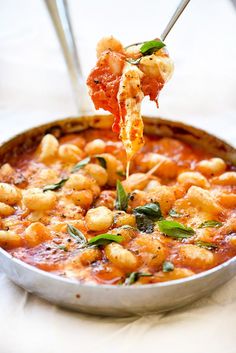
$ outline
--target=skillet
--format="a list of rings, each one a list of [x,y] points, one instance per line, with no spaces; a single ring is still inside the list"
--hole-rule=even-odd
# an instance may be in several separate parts
[[[233,258],[218,266],[204,272],[185,278],[162,283],[150,284],[135,286],[100,285],[80,283],[75,280],[60,277],[33,267],[13,257],[0,247],[0,266],[2,271],[15,283],[27,291],[45,299],[50,302],[63,307],[86,313],[115,316],[124,316],[157,313],[172,310],[184,306],[210,293],[216,288],[231,279],[236,273],[236,257]],[[82,131],[92,127],[110,129],[113,119],[111,115],[88,115],[72,118],[68,118],[48,123],[28,130],[14,137],[0,146],[0,164],[5,163],[13,152],[24,153],[28,148],[38,144],[45,133],[53,133],[57,138],[67,133]],[[172,137],[204,149],[229,162],[236,164],[236,149],[218,138],[204,131],[182,123],[158,118],[143,117],[145,132],[164,137]]]

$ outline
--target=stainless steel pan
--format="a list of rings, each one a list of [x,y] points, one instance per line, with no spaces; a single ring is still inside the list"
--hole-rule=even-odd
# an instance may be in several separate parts
[[[38,269],[10,256],[6,251],[0,248],[0,264],[1,268],[13,282],[24,288],[24,289],[60,306],[87,313],[107,315],[122,316],[161,312],[174,309],[183,306],[208,294],[231,278],[236,274],[236,257],[212,269],[188,278],[163,283],[151,284],[140,286],[123,286],[83,284],[73,280],[62,278]],[[15,137],[0,146],[0,164],[6,162],[11,154],[17,151],[23,153],[29,146],[36,145],[45,133],[51,132],[58,137],[69,132],[83,131],[89,127],[104,127],[110,129],[112,121],[112,116],[85,116],[77,118],[70,118],[54,122],[31,129]],[[236,163],[236,150],[225,142],[203,131],[181,123],[161,119],[145,118],[145,132],[163,136],[174,137],[205,149],[231,162]]]

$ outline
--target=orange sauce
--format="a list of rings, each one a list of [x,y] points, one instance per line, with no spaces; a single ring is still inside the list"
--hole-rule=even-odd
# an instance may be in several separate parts
[[[63,276],[76,278],[81,281],[92,281],[96,283],[118,284],[123,283],[130,272],[110,262],[105,255],[104,246],[100,247],[101,258],[86,266],[80,264],[79,260],[74,261],[75,258],[79,258],[81,252],[75,239],[71,238],[65,229],[56,231],[54,225],[60,222],[66,224],[74,221],[78,221],[78,227],[89,240],[100,232],[89,231],[84,220],[87,209],[78,210],[79,214],[68,217],[64,206],[57,203],[54,208],[42,215],[39,221],[43,223],[51,232],[51,238],[35,247],[29,247],[24,239],[25,230],[31,223],[28,210],[23,210],[20,205],[16,206],[16,214],[1,219],[1,230],[7,229],[6,224],[12,224],[8,227],[22,237],[22,246],[8,250],[10,254],[33,266]],[[218,247],[211,251],[214,255],[214,261],[208,265],[200,266],[196,263],[185,264],[179,250],[183,245],[195,244],[196,239],[192,237],[184,239],[176,239],[166,236],[155,230],[153,234],[146,235],[137,229],[134,232],[134,236],[124,241],[122,245],[136,256],[138,263],[136,271],[150,273],[153,277],[140,278],[139,283],[153,283],[168,280],[169,277],[162,272],[162,265],[147,265],[149,257],[145,255],[147,248],[138,247],[136,240],[142,236],[157,237],[163,246],[166,260],[171,261],[175,267],[198,273],[215,266],[231,258],[236,255],[236,248],[227,240],[233,235],[232,231],[228,230],[226,225],[235,218],[236,210],[232,208],[222,208],[222,212],[218,216],[218,221],[224,223],[222,227],[209,229],[211,236],[211,241]],[[159,176],[160,183],[173,189],[177,199],[184,198],[186,193],[177,182],[177,175],[183,171],[195,171],[197,162],[214,157],[209,153],[172,138],[161,138],[145,134],[145,144],[131,163],[130,170],[131,174],[143,171],[142,158],[148,153],[158,153],[169,158],[176,163],[177,173],[176,177],[169,178]],[[67,143],[83,146],[97,138],[102,139],[106,145],[104,152],[111,154],[125,166],[125,151],[120,141],[111,131],[90,129],[82,133],[65,135],[59,141],[60,145]],[[32,178],[37,171],[45,166],[37,160],[34,149],[23,154],[12,156],[9,162],[18,174],[24,175],[27,187],[32,183]],[[99,195],[95,198],[91,207],[98,207],[100,200],[106,202],[115,192],[115,186],[106,185],[101,188],[101,193],[107,192],[106,197]],[[58,159],[49,167],[57,169],[61,175],[67,174],[72,165]],[[215,185],[209,177],[210,189],[213,193],[217,191],[236,193],[236,186]],[[132,197],[136,198],[135,191],[130,198],[127,214],[133,214]],[[175,220],[184,224],[188,224],[190,218],[185,215]],[[111,232],[116,227],[115,222],[105,233]],[[233,166],[227,164],[227,171],[234,171]],[[171,219],[168,213],[164,212],[164,218]],[[118,174],[117,179],[123,180]],[[184,211],[188,215],[188,208]],[[55,192],[60,196],[60,191]],[[114,211],[114,205],[110,208]]]

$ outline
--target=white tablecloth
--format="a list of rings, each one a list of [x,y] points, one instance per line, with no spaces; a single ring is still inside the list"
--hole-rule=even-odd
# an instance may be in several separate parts
[[[165,314],[122,319],[95,317],[69,312],[56,307],[26,292],[13,284],[0,271],[0,353],[70,353],[150,352],[197,353],[201,352],[216,353],[235,353],[236,301],[236,278],[217,290],[209,297],[201,300],[184,309]],[[235,90],[236,49],[235,42],[236,27],[235,14],[232,3],[226,0],[192,0],[185,13],[168,38],[167,43],[171,55],[175,62],[175,73],[172,80],[160,95],[160,109],[157,111],[153,103],[145,102],[143,110],[146,114],[158,115],[187,122],[206,129],[236,144],[236,113]],[[75,115],[76,111],[64,62],[43,1],[37,0],[32,1],[2,0],[0,4],[0,138],[1,142],[19,131],[42,122],[70,115]],[[149,0],[145,2],[140,0],[121,0],[114,2],[107,0],[94,1],[90,0],[83,1],[69,0],[84,75],[86,75],[95,61],[95,44],[100,37],[111,34],[122,40],[126,44],[152,38],[159,35],[179,0]]]

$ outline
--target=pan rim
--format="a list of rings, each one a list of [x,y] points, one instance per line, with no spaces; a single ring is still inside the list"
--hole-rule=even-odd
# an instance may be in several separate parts
[[[73,285],[82,286],[89,288],[97,288],[115,290],[115,289],[124,290],[136,290],[141,288],[144,289],[159,288],[163,288],[169,287],[173,285],[183,284],[207,277],[211,275],[216,272],[218,272],[223,269],[236,262],[236,256],[208,270],[186,277],[174,280],[167,281],[148,284],[138,285],[133,286],[129,285],[105,284],[100,284],[85,282],[81,282],[75,279],[63,277],[53,273],[45,271],[41,269],[27,263],[13,256],[6,251],[2,248],[0,248],[0,254],[4,256],[9,260],[19,265],[32,272],[36,272],[38,275],[69,284]],[[5,273],[5,271],[2,272]]]
[[[30,127],[14,135],[7,139],[0,142],[0,150],[5,145],[20,137],[21,135],[29,133],[34,130],[48,128],[53,127],[53,125],[60,124],[68,122],[73,122],[73,121],[85,119],[88,124],[90,120],[98,118],[103,118],[105,117],[111,119],[112,115],[111,114],[101,113],[93,114],[95,113],[90,113],[77,116],[69,116],[61,118],[54,120],[48,120],[42,124],[38,124],[32,127]],[[186,129],[198,131],[198,132],[213,138],[226,145],[236,153],[236,144],[235,146],[226,140],[228,139],[223,139],[220,137],[204,130],[204,129],[183,122],[179,120],[174,120],[162,117],[157,116],[153,116],[143,115],[142,119],[147,122],[155,121],[159,122],[163,124],[176,125],[176,126],[186,128]],[[88,128],[98,128],[95,126],[90,126],[89,124]]]

